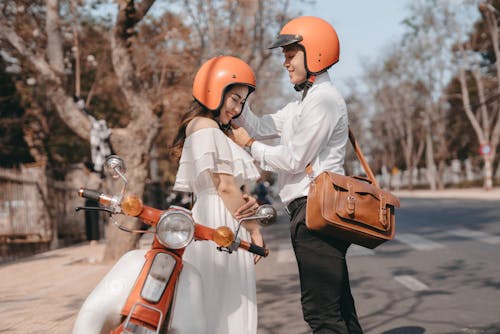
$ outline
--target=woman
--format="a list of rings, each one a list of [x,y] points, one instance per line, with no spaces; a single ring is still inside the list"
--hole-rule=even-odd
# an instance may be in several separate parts
[[[237,219],[241,214],[248,215],[254,213],[257,205],[246,211],[245,198],[240,189],[246,182],[258,179],[260,175],[251,158],[246,152],[230,139],[232,135],[230,121],[240,114],[247,97],[255,88],[255,75],[247,64],[238,58],[226,56],[221,56],[210,59],[202,65],[195,77],[193,87],[194,100],[182,120],[173,144],[173,153],[179,160],[179,168],[173,190],[195,193],[196,201],[192,209],[195,220],[212,227],[226,225],[234,230],[237,226]],[[246,252],[237,252],[230,255],[219,251],[209,243],[198,242],[186,249],[184,259],[194,265],[200,272],[204,286],[207,322],[207,333],[256,333],[257,320],[256,291],[254,265],[259,259]],[[257,222],[248,222],[240,232],[240,237],[263,247],[263,241]]]

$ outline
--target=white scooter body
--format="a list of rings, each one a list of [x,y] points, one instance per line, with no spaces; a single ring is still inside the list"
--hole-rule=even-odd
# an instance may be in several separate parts
[[[121,317],[120,313],[145,262],[145,255],[148,250],[132,250],[122,256],[114,266],[98,284],[87,298],[79,312],[72,333],[75,334],[87,334],[108,333],[120,324]],[[206,333],[206,318],[203,307],[204,303],[201,277],[198,271],[190,263],[183,262],[183,268],[178,279],[170,328],[168,332],[173,334],[194,333]]]

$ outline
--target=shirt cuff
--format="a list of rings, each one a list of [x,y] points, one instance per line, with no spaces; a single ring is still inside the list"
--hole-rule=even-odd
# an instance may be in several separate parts
[[[251,153],[254,158],[257,162],[259,162],[261,168],[265,170],[267,170],[264,158],[265,154],[265,149],[266,145],[258,141],[254,141],[252,145],[251,146]]]

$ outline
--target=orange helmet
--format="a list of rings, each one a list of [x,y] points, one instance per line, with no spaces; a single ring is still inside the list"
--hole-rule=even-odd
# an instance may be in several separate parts
[[[253,71],[248,64],[238,58],[230,56],[217,56],[206,61],[199,69],[194,79],[193,88],[193,96],[197,101],[208,109],[214,111],[219,109],[223,102],[223,96],[228,86],[236,84],[245,85],[249,87],[249,94],[256,88],[256,79]]]
[[[307,16],[303,16],[291,20],[282,28],[275,42],[269,48],[281,47],[295,43],[297,43],[304,48],[306,69],[312,74],[316,74],[327,69],[336,63],[339,59],[340,48],[339,43],[338,36],[334,28],[326,21],[317,17]]]

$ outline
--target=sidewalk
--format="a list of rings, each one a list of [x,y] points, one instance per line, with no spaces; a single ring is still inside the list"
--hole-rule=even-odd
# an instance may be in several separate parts
[[[98,282],[113,265],[100,263],[106,243],[102,242],[94,246],[84,243],[43,253],[20,260],[7,263],[0,265],[0,294],[1,298],[0,307],[0,322],[2,326],[2,333],[9,334],[31,332],[39,333],[66,334],[70,332],[78,311],[86,297]],[[467,189],[450,189],[432,192],[428,190],[402,191],[392,192],[400,198],[456,198],[476,200],[491,200],[500,201],[500,188],[496,188],[490,191],[486,191],[480,188],[471,188]]]
[[[101,264],[105,243],[91,246],[87,243],[46,252],[20,260],[0,265],[0,294],[1,298],[0,307],[0,324],[2,324],[2,333],[41,333],[66,334],[70,332],[77,313],[85,298],[110,268],[112,264]]]
[[[438,198],[461,199],[481,200],[485,200],[500,201],[500,188],[498,187],[488,191],[482,188],[474,188],[452,189],[438,190],[434,191],[428,190],[407,190],[393,191],[392,193],[397,196],[401,198]]]

